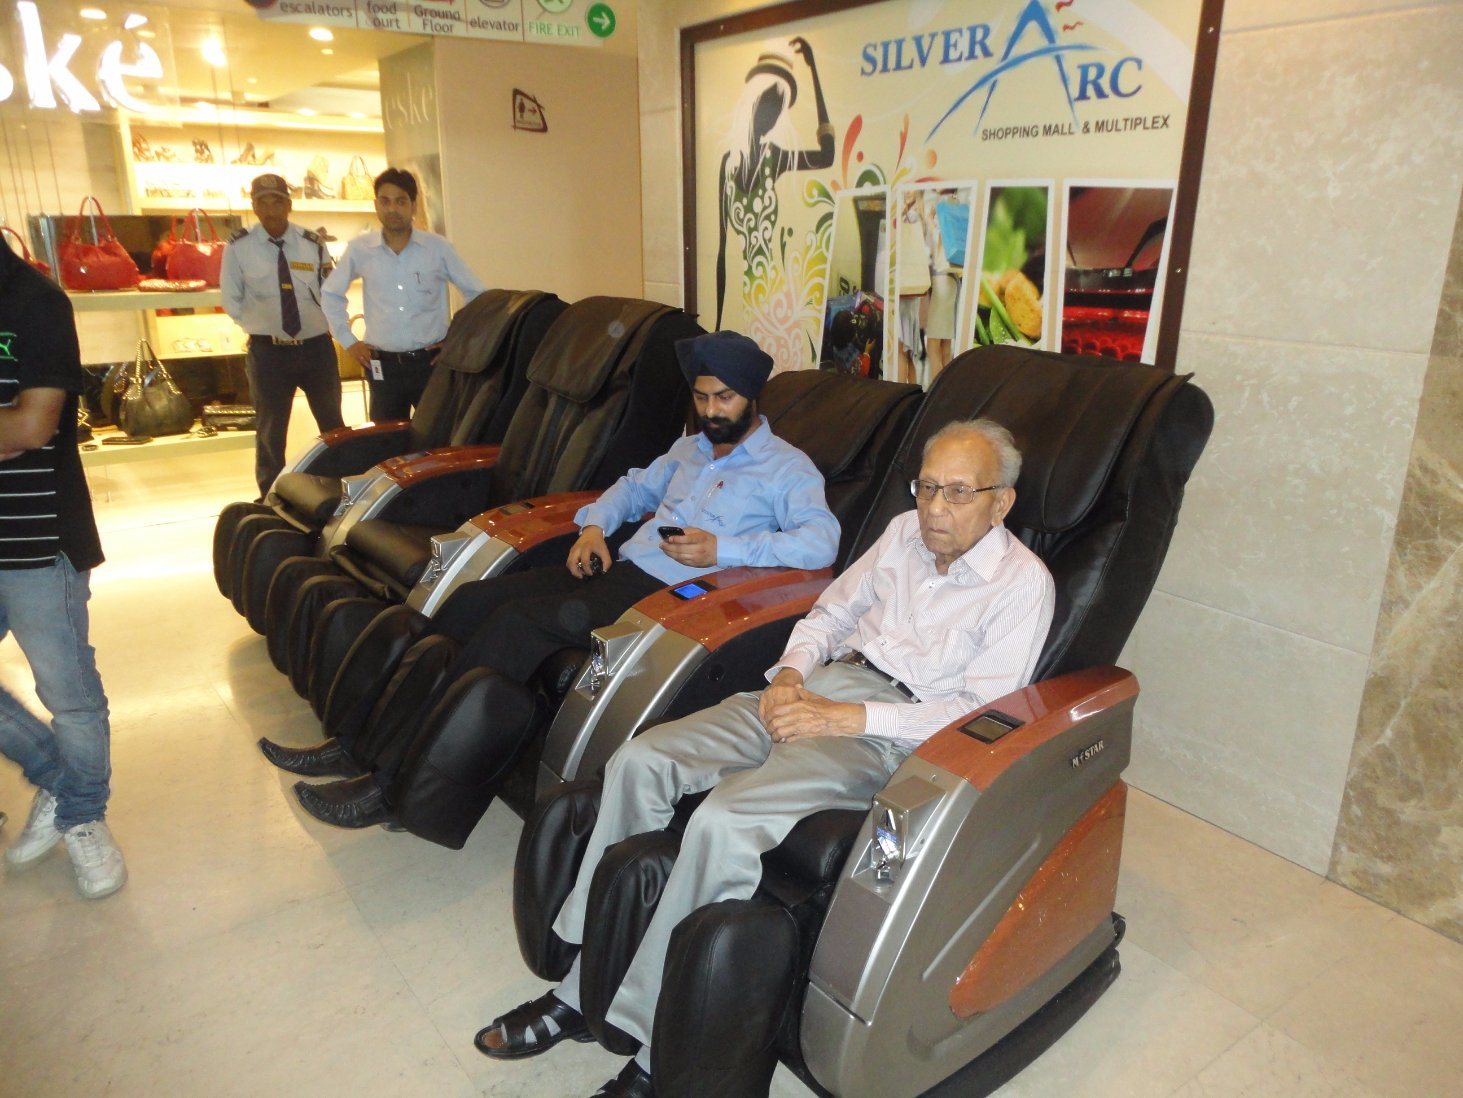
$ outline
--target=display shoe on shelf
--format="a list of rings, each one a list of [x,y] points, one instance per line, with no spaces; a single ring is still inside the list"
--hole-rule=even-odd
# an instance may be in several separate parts
[[[266,151],[258,157],[257,164],[261,166],[267,165],[271,165],[275,163],[275,151],[271,149]]]
[[[254,165],[259,162],[257,158],[254,145],[252,141],[246,143],[244,148],[237,157],[233,159],[232,163],[238,165]]]
[[[215,158],[213,153],[209,144],[205,139],[196,138],[192,141],[194,152],[194,160],[198,163],[213,163]]]
[[[17,868],[31,864],[45,855],[60,841],[61,836],[55,826],[56,798],[48,792],[38,789],[25,826],[16,840],[5,853],[6,862],[12,867]]]
[[[313,172],[307,171],[304,180],[303,189],[305,198],[314,199],[334,199],[338,196],[334,190],[325,186],[321,179]]]
[[[98,899],[114,893],[124,885],[127,879],[127,872],[123,858],[105,822],[100,820],[73,826],[62,833],[76,876],[78,888],[86,899]]]
[[[149,162],[156,159],[155,155],[147,138],[143,135],[134,133],[131,138],[132,152],[135,161],[142,162]]]

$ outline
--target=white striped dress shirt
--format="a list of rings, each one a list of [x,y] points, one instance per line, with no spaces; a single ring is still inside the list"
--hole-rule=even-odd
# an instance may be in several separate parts
[[[920,537],[917,514],[913,509],[895,518],[874,545],[825,590],[807,616],[795,627],[780,662],[768,672],[769,681],[785,665],[807,676],[823,663],[857,649],[876,667],[908,686],[919,701],[910,703],[866,702],[866,734],[918,743],[964,714],[1029,683],[1053,618],[1055,595],[1053,580],[1042,561],[1002,526],[994,527],[940,576],[933,555]]]

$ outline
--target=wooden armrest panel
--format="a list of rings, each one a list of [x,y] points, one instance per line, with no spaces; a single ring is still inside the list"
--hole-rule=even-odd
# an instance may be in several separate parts
[[[582,491],[544,496],[516,502],[477,515],[468,521],[477,529],[507,544],[521,553],[530,547],[577,530],[574,517],[580,509],[599,497],[599,491]]]
[[[693,582],[712,589],[688,601],[677,598],[669,587],[646,598],[636,605],[636,610],[661,623],[666,629],[680,633],[713,652],[739,634],[771,622],[805,615],[832,579],[832,569],[805,570],[774,567],[736,567],[703,576]]]
[[[383,473],[401,487],[443,476],[490,469],[497,463],[501,450],[500,446],[456,446],[437,449],[420,455],[388,459],[380,465]]]

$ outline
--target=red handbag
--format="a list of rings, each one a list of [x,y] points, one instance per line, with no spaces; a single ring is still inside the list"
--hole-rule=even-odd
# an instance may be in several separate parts
[[[32,256],[21,234],[9,226],[0,226],[0,235],[12,237],[19,244],[21,257],[27,264],[46,277],[51,277],[51,268],[47,263]]]
[[[174,217],[171,222],[170,227],[166,235],[159,240],[152,253],[150,267],[151,277],[155,279],[167,279],[167,262],[178,242],[178,230],[179,218]]]
[[[89,195],[82,203],[76,218],[70,221],[58,248],[62,285],[69,290],[85,291],[125,289],[134,288],[141,276],[136,264],[119,242],[99,202]],[[86,242],[81,235],[81,222],[89,202],[95,206],[95,214],[88,217],[92,225],[94,242]]]
[[[195,209],[184,217],[181,234],[166,261],[166,277],[171,280],[204,280],[209,287],[219,287],[222,260],[225,244],[219,236],[210,216],[203,210]],[[206,221],[212,240],[204,239],[199,214]]]

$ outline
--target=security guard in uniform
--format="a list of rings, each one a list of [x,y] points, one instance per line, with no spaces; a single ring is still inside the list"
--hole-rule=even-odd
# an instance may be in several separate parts
[[[284,466],[286,435],[296,387],[304,391],[318,428],[322,433],[342,426],[340,382],[335,352],[321,304],[321,288],[333,265],[321,236],[289,222],[291,203],[288,183],[278,174],[262,174],[251,181],[251,204],[260,224],[235,234],[224,253],[220,281],[224,310],[249,335],[246,368],[257,416],[255,475],[261,501]]]

